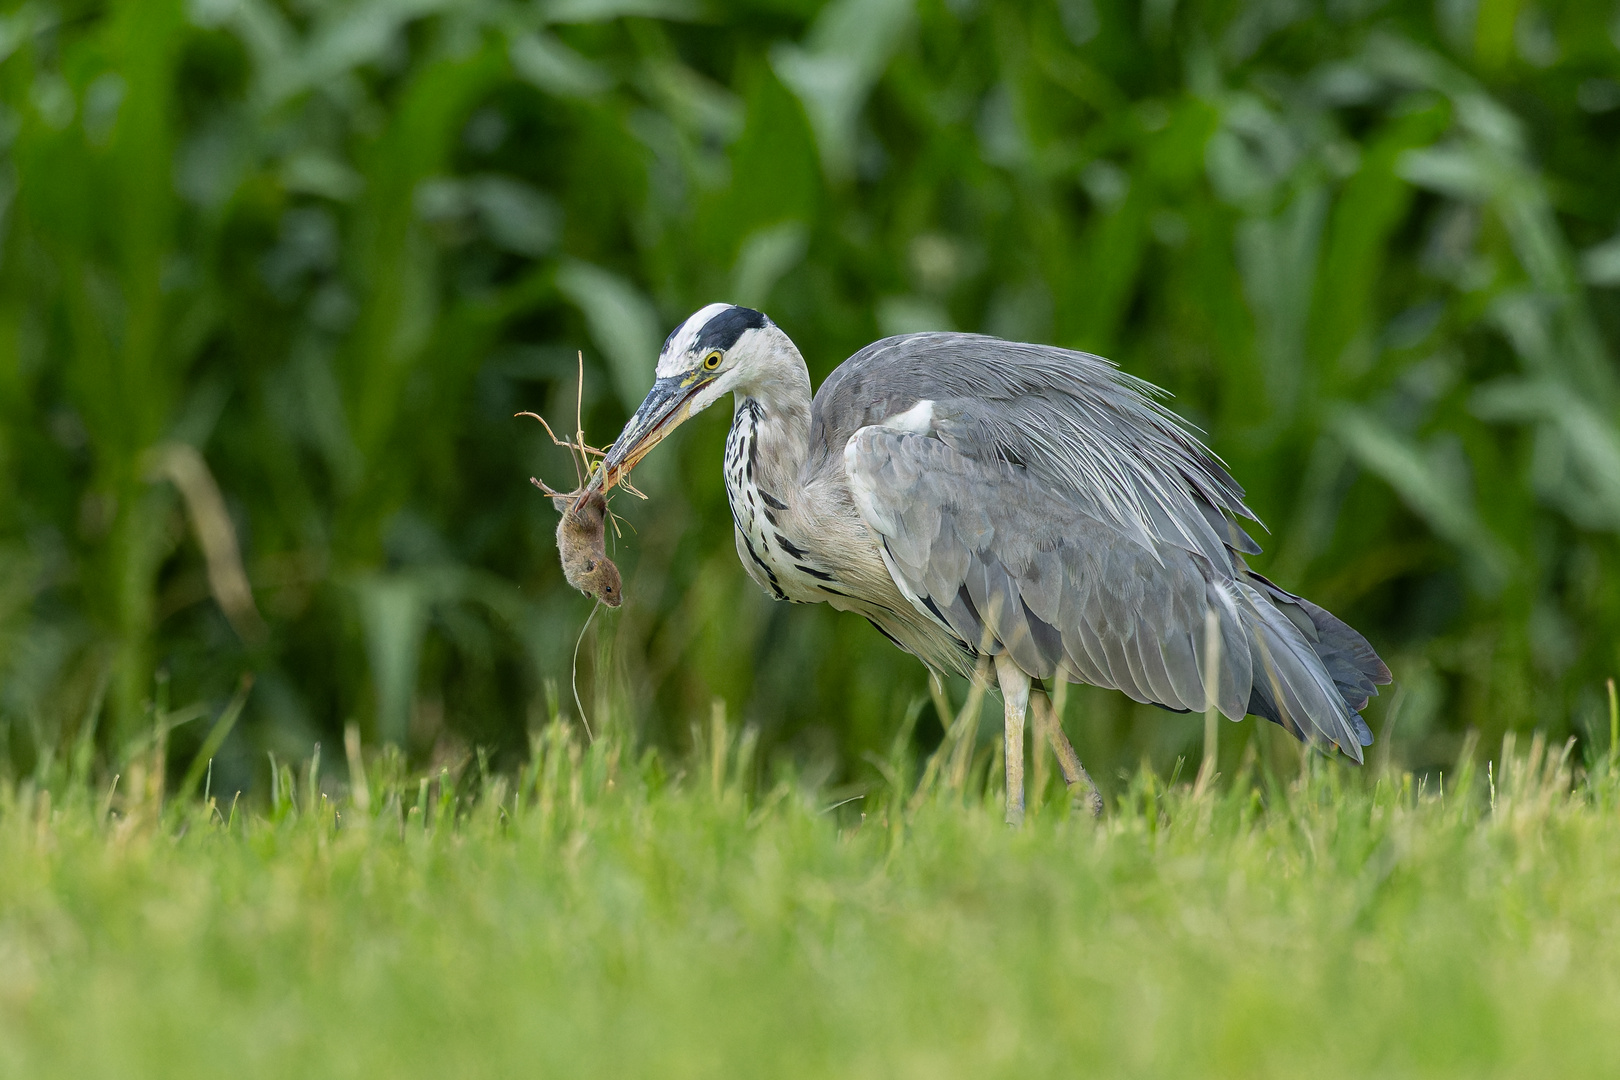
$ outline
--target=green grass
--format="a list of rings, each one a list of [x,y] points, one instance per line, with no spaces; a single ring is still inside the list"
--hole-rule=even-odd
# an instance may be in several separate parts
[[[1014,833],[1001,824],[994,802],[934,786],[916,795],[903,754],[888,761],[894,787],[843,806],[796,781],[749,785],[748,741],[710,738],[683,770],[610,737],[586,749],[554,726],[522,775],[484,780],[476,797],[400,774],[394,757],[372,763],[367,811],[335,787],[282,767],[275,803],[255,810],[160,799],[138,761],[111,796],[80,784],[49,794],[24,784],[0,789],[0,1075],[13,1076],[1128,1076],[1612,1076],[1620,1072],[1620,789],[1610,762],[1583,769],[1537,744],[1429,783],[1314,762],[1296,779],[1241,772],[1204,797],[1141,775],[1099,824],[1069,817],[1054,799]]]

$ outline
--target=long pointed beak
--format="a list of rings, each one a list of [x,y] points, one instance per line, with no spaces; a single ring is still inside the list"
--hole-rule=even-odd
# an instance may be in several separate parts
[[[587,487],[587,491],[608,491],[662,440],[690,415],[692,397],[709,380],[699,375],[684,375],[658,379],[603,459],[602,468],[595,473]]]

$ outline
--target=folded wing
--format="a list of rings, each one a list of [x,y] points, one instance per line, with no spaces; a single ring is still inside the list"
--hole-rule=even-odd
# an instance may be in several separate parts
[[[1327,612],[1246,570],[1238,551],[1258,548],[1192,485],[1150,493],[1126,515],[1103,501],[1119,485],[1053,484],[1044,473],[1006,452],[1007,440],[983,436],[1008,423],[983,402],[963,398],[922,403],[900,425],[868,424],[854,431],[843,448],[844,468],[857,510],[881,543],[885,564],[906,599],[960,640],[966,651],[1006,652],[1033,678],[1062,677],[1122,691],[1135,700],[1178,710],[1203,710],[1211,678],[1219,710],[1234,721],[1251,712],[1274,720],[1301,738],[1336,746],[1359,763],[1372,735],[1358,713],[1389,673],[1360,635]],[[1210,627],[1219,636],[1216,671],[1207,671]],[[1136,511],[1146,511],[1149,528],[1138,527]]]

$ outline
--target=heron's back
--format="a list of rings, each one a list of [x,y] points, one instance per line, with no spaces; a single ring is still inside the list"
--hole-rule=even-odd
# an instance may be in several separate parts
[[[812,406],[809,471],[839,466],[848,440],[860,427],[880,423],[926,399],[954,409],[962,421],[952,433],[953,449],[975,460],[1005,462],[1027,471],[1055,497],[1087,504],[1145,544],[1170,543],[1196,550],[1219,564],[1227,546],[1253,554],[1259,546],[1226,515],[1254,520],[1239,486],[1177,416],[1154,400],[1163,392],[1091,354],[963,333],[924,333],[888,338],[862,349],[832,373],[817,392]]]

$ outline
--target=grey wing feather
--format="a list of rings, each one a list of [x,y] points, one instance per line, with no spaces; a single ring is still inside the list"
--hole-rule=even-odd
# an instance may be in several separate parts
[[[1076,476],[1079,436],[1065,445],[1051,394],[1015,399],[925,398],[924,391],[941,380],[937,369],[922,387],[894,396],[887,413],[858,393],[839,418],[824,411],[840,397],[834,392],[813,421],[824,439],[858,419],[875,420],[851,429],[840,454],[857,510],[881,542],[884,561],[905,596],[969,651],[1005,652],[1034,678],[1065,677],[1119,690],[1136,700],[1184,710],[1201,710],[1213,674],[1219,710],[1234,720],[1252,711],[1277,721],[1299,736],[1337,745],[1358,762],[1370,735],[1357,712],[1388,672],[1359,635],[1321,609],[1248,572],[1236,552],[1259,549],[1226,513],[1249,515],[1234,482],[1172,421],[1157,413],[1114,372],[1113,396],[1103,393],[1087,424],[1112,425],[1086,474]],[[927,432],[888,429],[879,423],[924,399],[934,401]],[[1213,611],[1220,641],[1218,673],[1207,672],[1206,613]],[[1155,434],[1144,441],[1154,461],[1145,464],[1131,430],[1144,424]]]
[[[1211,586],[1193,553],[1173,548],[1155,557],[1117,527],[1068,502],[1051,500],[1023,471],[1002,462],[988,464],[964,457],[941,440],[874,427],[862,428],[847,445],[846,464],[856,507],[882,542],[884,560],[904,593],[925,613],[933,613],[964,646],[1007,652],[1033,677],[1049,678],[1061,673],[1124,692],[1135,700],[1184,709],[1203,709],[1205,608],[1215,603],[1223,636],[1236,642],[1221,652],[1220,704],[1230,716],[1244,716],[1249,696],[1249,656],[1235,593]],[[919,503],[930,507],[928,530],[915,534],[906,527]]]

